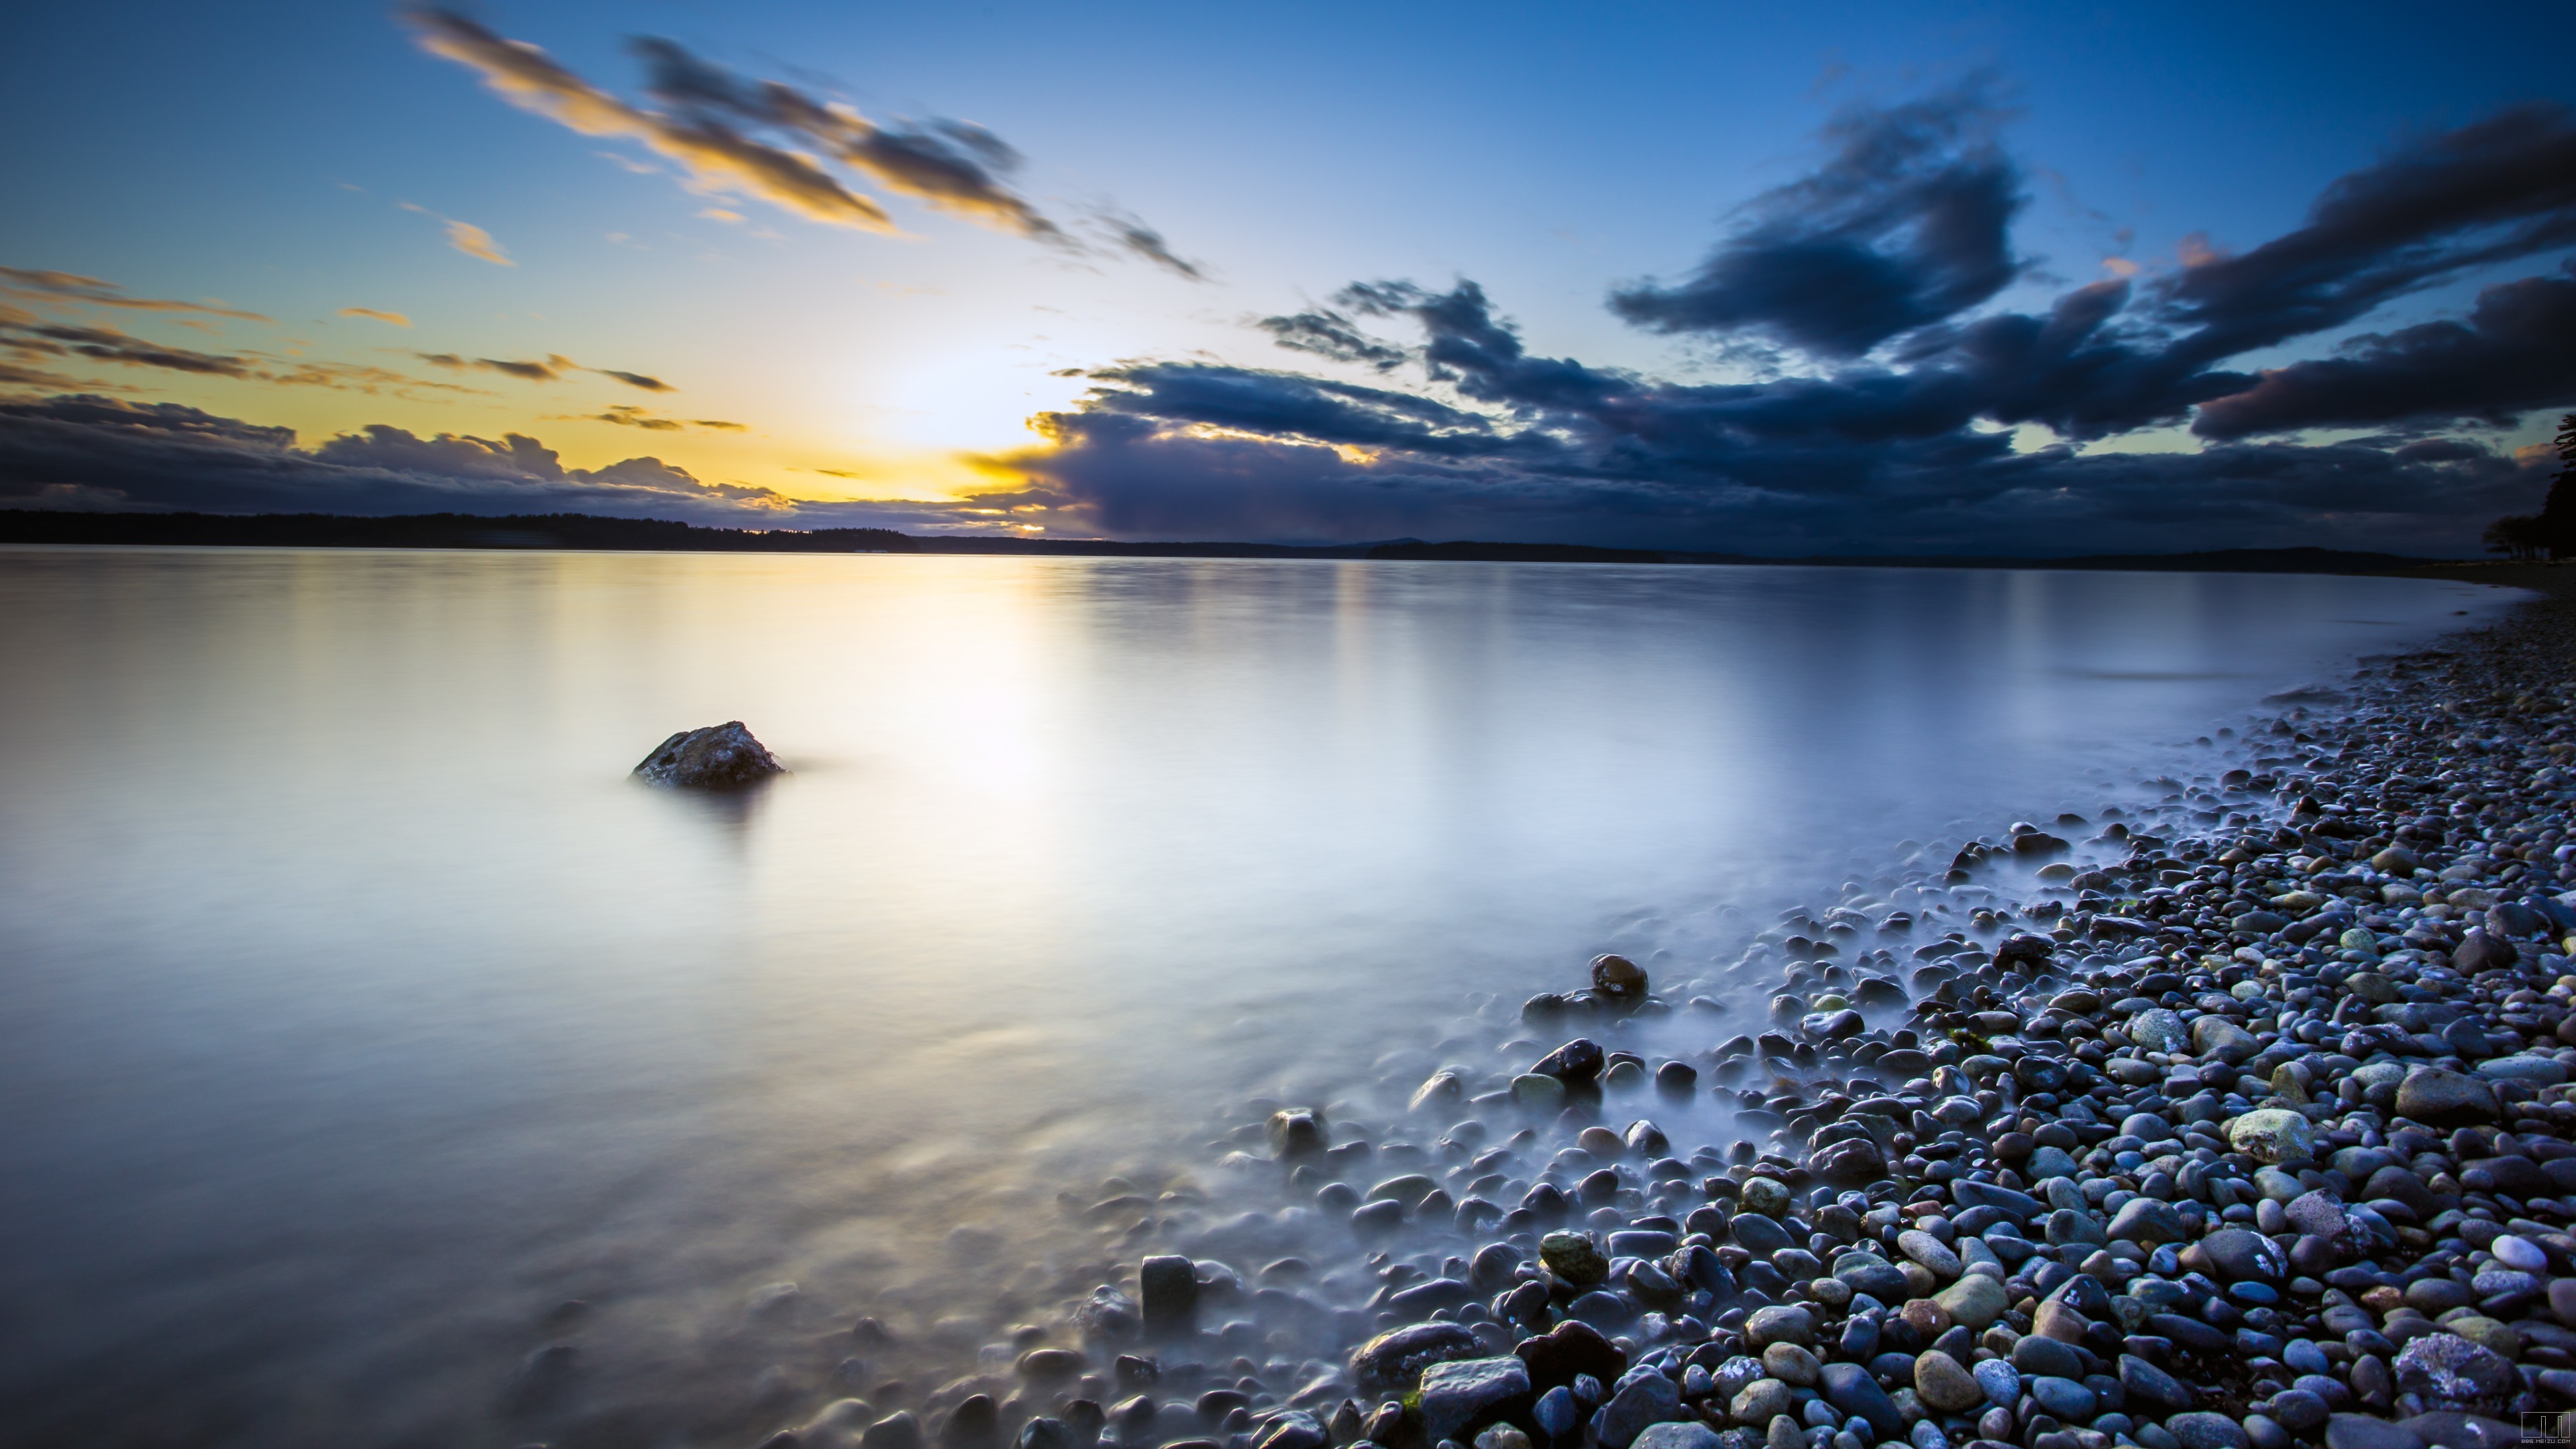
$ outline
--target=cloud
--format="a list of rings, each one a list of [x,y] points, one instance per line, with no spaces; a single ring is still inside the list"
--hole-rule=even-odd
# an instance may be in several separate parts
[[[2302,226],[2239,257],[2205,253],[2160,278],[2117,275],[2069,290],[2032,312],[1978,310],[2022,264],[1987,226],[1928,226],[1929,196],[1983,198],[1966,210],[1989,220],[2010,215],[2016,170],[1961,121],[1956,97],[1884,116],[1844,115],[1821,176],[1774,191],[1719,246],[1695,312],[1647,310],[1640,324],[1705,323],[1713,337],[1788,340],[1828,359],[1816,368],[1746,383],[1684,384],[1532,352],[1472,280],[1438,291],[1400,280],[1352,284],[1323,307],[1258,322],[1281,348],[1375,369],[1388,385],[1363,386],[1282,370],[1154,361],[1087,370],[1095,386],[1075,407],[1036,420],[1049,444],[985,462],[1055,527],[1163,537],[1560,539],[1754,553],[2057,553],[2299,543],[2471,553],[2486,519],[2534,505],[2544,461],[2425,431],[2453,419],[2495,425],[2576,403],[2576,268],[2489,285],[2469,315],[2355,337],[2331,354],[2256,373],[2226,367],[2239,352],[2313,336],[2469,268],[2576,242],[2576,125],[2562,108],[2523,107],[2408,144],[2330,184]],[[1776,286],[1783,246],[1817,240],[1874,251],[1896,281],[1841,297]],[[2077,443],[2194,419],[2204,444],[2196,452],[2092,452]],[[2323,426],[2380,430],[2335,444],[2251,440]],[[2029,445],[2015,425],[2036,421],[2067,441]],[[1377,323],[1418,330],[1418,344],[1376,336]],[[1418,363],[1424,390],[1395,382]]]
[[[852,188],[826,167],[836,164],[877,187],[987,227],[1071,250],[1079,245],[1008,180],[1023,158],[985,126],[949,118],[887,124],[784,83],[742,77],[663,37],[637,37],[629,45],[646,69],[645,91],[663,110],[630,104],[582,79],[532,45],[507,39],[468,17],[431,5],[404,11],[423,48],[471,67],[503,98],[585,135],[629,138],[679,165],[700,194],[746,194],[818,222],[884,233],[897,229],[881,202]],[[1115,230],[1119,247],[1195,280],[1200,269],[1176,256],[1152,228],[1130,221]]]
[[[445,221],[448,243],[451,248],[481,260],[500,266],[516,266],[514,262],[484,228],[469,223],[451,219]]]
[[[423,352],[414,354],[421,360],[436,366],[457,370],[486,370],[526,381],[549,382],[559,380],[564,371],[575,369],[577,365],[558,355],[542,361],[530,361],[484,358],[466,358],[456,354]]]
[[[2305,361],[2263,372],[2252,388],[2202,404],[2192,430],[2205,437],[2224,439],[2321,427],[2376,427],[2472,419],[2500,426],[2576,394],[2576,274],[2554,278],[2532,277],[2486,288],[2467,321],[2437,321],[2351,339],[2336,357]]]
[[[56,301],[79,303],[133,310],[196,314],[262,322],[273,320],[257,313],[221,307],[210,303],[195,303],[129,296],[122,287],[96,278],[58,271],[0,267],[0,293],[11,293]]]
[[[983,517],[957,505],[905,501],[802,504],[761,487],[708,481],[647,455],[592,469],[571,468],[535,437],[513,433],[496,439],[450,434],[423,437],[390,425],[370,425],[303,448],[289,428],[259,425],[172,403],[138,404],[90,394],[0,402],[0,507],[59,507],[228,512],[323,512],[364,515],[451,511],[480,514],[568,512],[674,519],[736,527],[885,526],[919,530],[982,526]]]
[[[210,353],[137,338],[111,326],[47,322],[22,313],[0,316],[0,347],[22,360],[55,357],[289,386],[316,386],[364,393],[406,395],[407,389],[420,388],[470,393],[478,390],[415,377],[376,366],[280,357],[254,350],[232,353]],[[96,388],[97,383],[76,383],[55,373],[12,369],[0,383],[58,389],[68,386]]]
[[[2201,243],[2185,255],[2185,268],[2162,290],[2162,309],[2167,322],[2197,329],[2175,346],[2180,357],[2205,362],[2343,325],[2385,302],[2477,267],[2576,245],[2576,119],[2561,105],[2533,103],[2509,108],[2459,129],[2428,136],[2332,183],[2314,204],[2303,227],[2238,256]]]
[[[747,425],[732,421],[708,419],[694,419],[686,420],[664,417],[632,405],[617,404],[609,406],[601,413],[576,415],[584,420],[596,421],[654,431],[678,431],[688,427],[714,431],[747,431]]]
[[[559,354],[551,354],[541,361],[465,357],[454,353],[436,352],[418,352],[415,356],[436,366],[453,370],[485,370],[532,382],[555,382],[570,372],[591,372],[648,392],[663,393],[677,391],[671,384],[650,375],[616,369],[587,367]]]
[[[683,119],[638,109],[588,84],[531,44],[509,40],[457,12],[423,5],[404,12],[424,49],[473,68],[490,88],[515,105],[555,120],[581,134],[632,138],[684,168],[702,189],[743,191],[819,222],[889,232],[894,225],[879,204],[851,192],[807,157],[755,141],[713,121]]]
[[[1254,325],[1271,333],[1276,344],[1287,349],[1307,352],[1338,362],[1366,365],[1386,373],[1413,358],[1411,349],[1388,344],[1361,331],[1348,316],[1330,309],[1318,309],[1301,313],[1263,318]],[[1066,375],[1080,375],[1078,370]]]
[[[346,307],[339,309],[337,316],[372,319],[392,325],[408,328],[413,324],[405,314],[362,307]]]
[[[1108,216],[1100,219],[1119,246],[1191,281],[1203,282],[1209,279],[1201,266],[1179,257],[1171,251],[1165,239],[1158,231],[1132,217]]]
[[[1838,117],[1824,132],[1835,153],[1817,172],[1748,202],[1731,232],[1688,279],[1671,287],[1640,283],[1613,293],[1612,308],[1632,323],[1666,332],[1754,332],[1823,357],[1852,358],[1901,333],[1944,320],[1995,296],[2023,271],[2009,244],[2009,224],[2025,203],[2022,174],[1995,139],[2004,114],[1978,82],[1939,96],[1886,109],[1855,108]]]
[[[1061,231],[1002,181],[999,173],[1017,166],[1019,155],[988,130],[964,122],[934,121],[925,127],[884,127],[844,106],[822,102],[777,81],[748,82],[661,37],[639,37],[629,46],[648,66],[647,92],[699,125],[737,122],[783,131],[815,145],[890,190],[921,200],[938,209],[1024,236],[1060,241]]]
[[[669,384],[655,377],[633,372],[604,368],[592,368],[588,370],[645,391],[659,393],[677,390]]]
[[[80,357],[95,361],[160,368],[211,376],[251,378],[259,375],[257,368],[242,356],[207,353],[138,339],[113,327],[32,322],[16,323],[0,321],[0,333],[14,349]]]

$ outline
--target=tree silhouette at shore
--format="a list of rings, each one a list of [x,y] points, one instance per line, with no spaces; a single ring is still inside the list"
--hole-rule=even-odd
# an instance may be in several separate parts
[[[2576,557],[2576,411],[2562,415],[2553,443],[2561,464],[2540,513],[2532,519],[2534,540],[2554,558]],[[2497,530],[2518,520],[2507,518],[2490,526],[2484,541],[2491,550],[2498,548]]]

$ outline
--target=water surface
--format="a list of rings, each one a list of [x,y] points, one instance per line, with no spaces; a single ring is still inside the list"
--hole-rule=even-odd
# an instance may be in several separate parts
[[[1042,1322],[1136,1251],[1059,1209],[1118,1172],[1149,1192],[1201,1173],[1262,1099],[1355,1099],[1472,1036],[1475,1004],[1575,984],[1584,957],[1617,946],[1672,980],[1739,944],[1777,908],[1885,866],[1904,842],[2099,806],[2150,772],[2208,767],[2205,738],[2272,692],[2331,681],[2355,653],[2413,643],[2494,607],[2497,591],[2434,582],[2260,576],[1071,559],[24,550],[0,552],[0,1102],[0,1419],[26,1444],[739,1443],[826,1400],[965,1362],[1011,1322]],[[708,800],[638,787],[625,772],[669,731],[739,717],[795,771],[746,800]],[[549,1400],[520,1369],[532,1350],[573,1342],[581,1376]],[[840,1371],[857,1314],[881,1316],[905,1342]],[[749,1313],[766,1284],[801,1292]]]

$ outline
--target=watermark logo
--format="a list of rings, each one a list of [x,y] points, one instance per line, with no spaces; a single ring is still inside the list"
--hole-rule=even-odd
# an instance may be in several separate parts
[[[2568,1445],[2576,1433],[2576,1411],[2535,1411],[2522,1413],[2520,1417],[2521,1443],[2525,1445]]]

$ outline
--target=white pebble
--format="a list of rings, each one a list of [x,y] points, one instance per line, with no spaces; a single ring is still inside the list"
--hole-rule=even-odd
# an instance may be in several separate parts
[[[2497,1260],[2509,1268],[2529,1273],[2539,1273],[2547,1268],[2547,1256],[2538,1246],[2519,1236],[2503,1235],[2495,1239],[2491,1246],[2491,1251]]]

